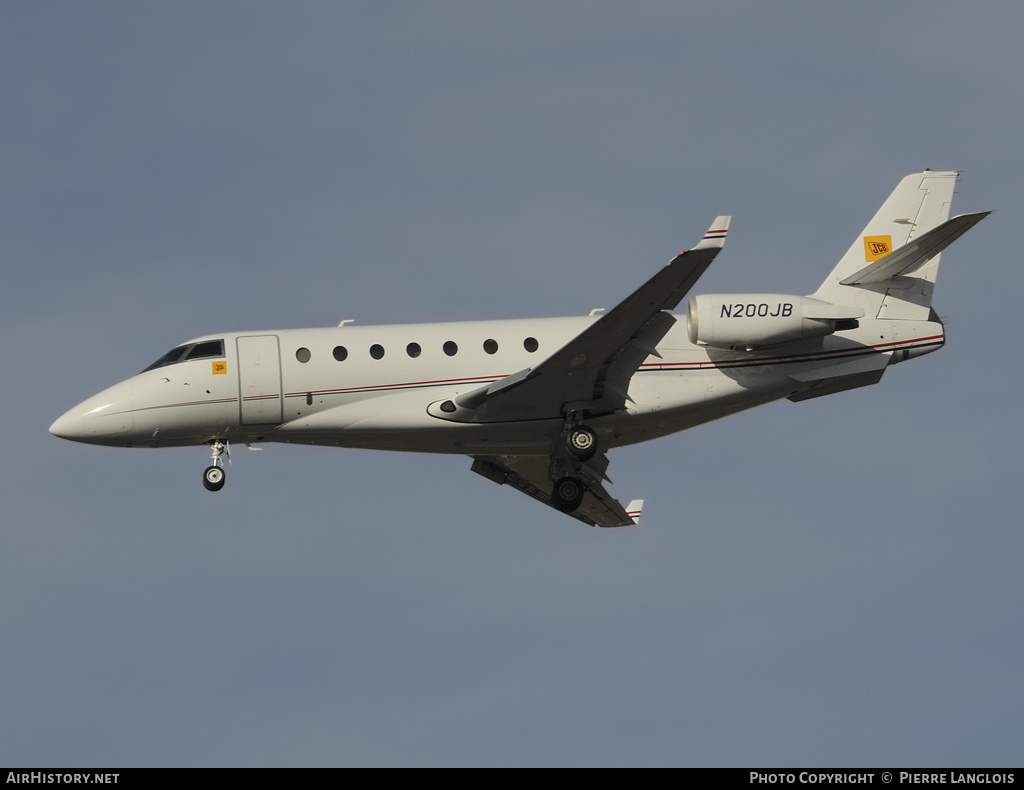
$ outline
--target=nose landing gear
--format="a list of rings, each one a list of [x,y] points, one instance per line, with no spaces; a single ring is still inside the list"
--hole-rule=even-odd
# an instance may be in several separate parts
[[[211,465],[204,470],[203,483],[205,488],[210,491],[218,491],[225,485],[225,471],[220,467]]]
[[[210,491],[218,491],[224,487],[226,475],[223,462],[221,456],[225,454],[230,461],[230,451],[227,443],[223,443],[218,440],[214,440],[210,442],[212,458],[212,465],[206,468],[203,475],[203,484],[206,489]]]

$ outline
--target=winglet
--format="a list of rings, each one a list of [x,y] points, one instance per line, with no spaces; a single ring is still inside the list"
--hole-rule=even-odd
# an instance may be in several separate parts
[[[638,524],[641,516],[644,500],[640,499],[638,500],[632,500],[626,508],[627,515],[631,518],[634,524]]]
[[[699,244],[694,249],[723,248],[731,218],[731,216],[719,216],[715,220]]]

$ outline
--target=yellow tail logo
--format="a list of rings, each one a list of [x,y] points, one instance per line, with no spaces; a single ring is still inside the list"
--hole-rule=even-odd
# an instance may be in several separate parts
[[[892,242],[891,235],[873,236],[864,237],[865,253],[866,262],[872,262],[888,254],[892,251]]]

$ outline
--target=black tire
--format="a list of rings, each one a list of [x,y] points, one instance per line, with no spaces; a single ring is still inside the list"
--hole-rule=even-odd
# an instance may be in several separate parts
[[[593,457],[597,451],[597,437],[594,431],[588,427],[582,425],[571,429],[566,437],[566,441],[567,447],[570,453],[576,460],[585,461]]]
[[[579,479],[567,476],[560,479],[554,484],[551,495],[552,504],[558,510],[568,513],[575,511],[581,504],[585,494],[585,488]]]
[[[218,466],[208,466],[204,472],[203,479],[203,483],[205,488],[210,491],[218,491],[224,487],[226,476],[224,470]]]

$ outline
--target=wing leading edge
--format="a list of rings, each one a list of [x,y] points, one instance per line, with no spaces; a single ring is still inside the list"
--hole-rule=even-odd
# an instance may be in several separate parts
[[[535,367],[521,371],[456,399],[457,410],[450,418],[459,421],[486,422],[553,418],[570,411],[585,412],[591,415],[605,414],[624,407],[628,394],[629,381],[645,358],[657,353],[656,346],[675,322],[675,317],[665,311],[676,307],[712,262],[724,245],[731,217],[719,216],[697,246],[680,254],[624,300],[576,337]]]
[[[718,216],[698,245],[676,257],[618,305],[537,366],[519,372],[455,399],[457,407],[450,420],[482,422],[548,419],[572,415],[597,416],[625,407],[630,379],[647,357],[658,354],[656,347],[677,319],[667,311],[678,305],[723,248],[731,217]],[[556,446],[550,455],[526,455],[474,456],[472,470],[499,484],[507,484],[545,504],[564,512],[553,500],[551,485],[565,471],[567,460]],[[569,515],[591,526],[608,527],[632,526],[639,522],[644,500],[634,500],[624,506],[606,491],[608,457],[601,451],[588,460],[576,463],[573,475],[586,483],[581,503]]]

